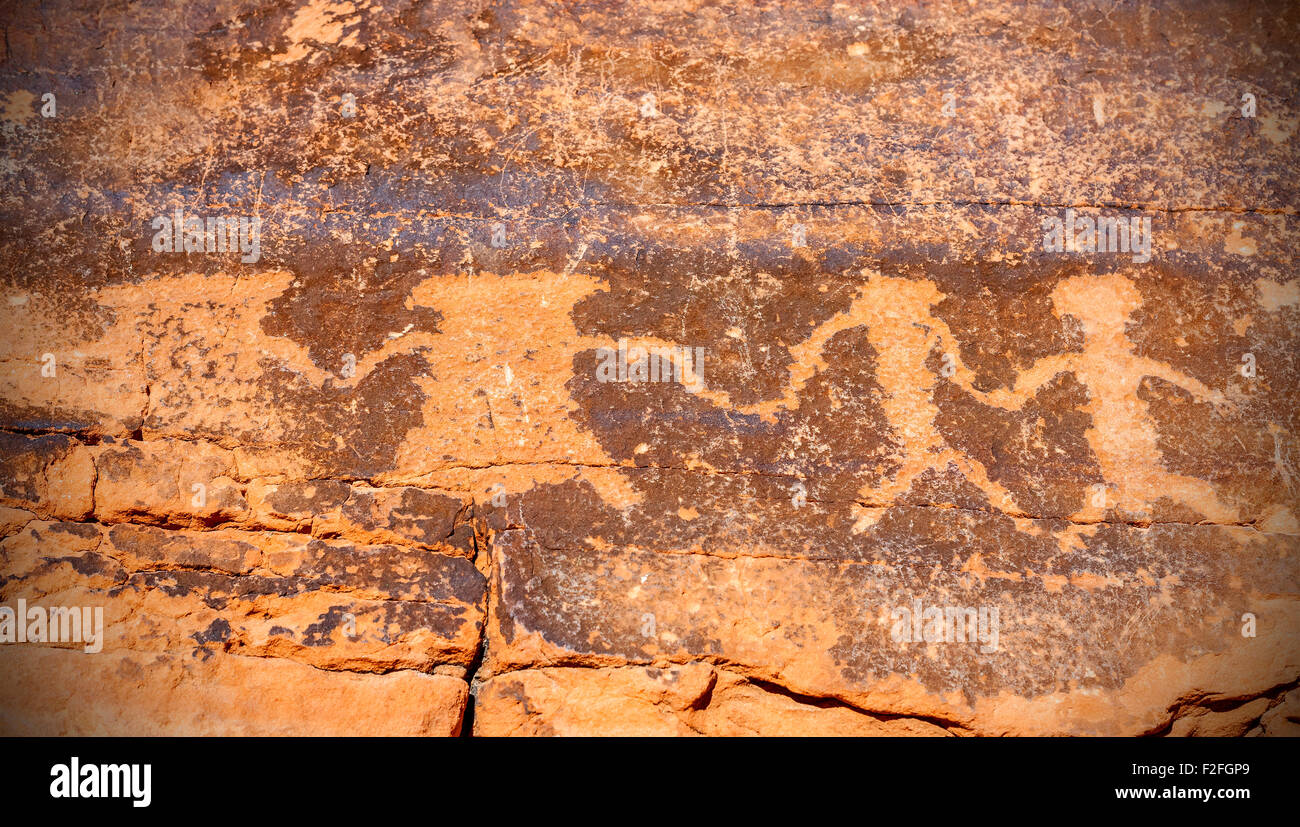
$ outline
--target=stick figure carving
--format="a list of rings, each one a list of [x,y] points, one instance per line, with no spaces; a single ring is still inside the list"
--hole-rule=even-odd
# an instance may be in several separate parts
[[[985,393],[970,391],[984,402],[1010,410],[1019,409],[1037,390],[1062,372],[1071,372],[1087,388],[1092,425],[1085,433],[1110,490],[1104,507],[1088,503],[1076,517],[1098,516],[1108,505],[1144,516],[1153,501],[1165,497],[1196,510],[1214,522],[1236,522],[1238,509],[1222,501],[1212,486],[1203,480],[1168,472],[1161,463],[1157,432],[1146,403],[1136,393],[1145,376],[1159,377],[1222,409],[1231,406],[1222,393],[1155,360],[1137,355],[1125,329],[1132,315],[1143,302],[1131,279],[1118,275],[1074,277],[1061,282],[1051,295],[1057,317],[1072,316],[1083,326],[1083,352],[1049,355],[1019,374],[1012,389]]]
[[[780,397],[752,405],[732,405],[726,392],[705,390],[697,393],[718,405],[745,414],[757,414],[772,422],[778,410],[798,410],[801,391],[817,372],[828,367],[821,356],[829,340],[839,332],[866,325],[869,341],[877,354],[877,379],[884,392],[881,404],[896,438],[902,444],[900,469],[879,487],[864,486],[858,493],[862,501],[871,505],[888,505],[907,492],[918,477],[927,470],[954,467],[985,494],[994,508],[1013,514],[1023,514],[1006,488],[990,478],[982,463],[949,446],[934,423],[940,411],[930,398],[935,376],[925,363],[937,345],[945,347],[955,366],[954,381],[968,388],[972,373],[961,364],[956,339],[943,321],[931,314],[931,308],[945,297],[931,281],[886,276],[866,269],[867,281],[860,289],[849,307],[816,327],[807,339],[791,348],[790,380]]]
[[[860,489],[861,500],[874,505],[888,505],[907,492],[916,479],[927,470],[954,467],[985,494],[993,506],[1006,513],[1023,514],[1008,491],[978,461],[951,447],[934,426],[939,411],[930,396],[933,374],[925,364],[936,345],[945,347],[953,369],[949,380],[986,404],[1016,412],[1044,385],[1063,372],[1072,372],[1089,393],[1088,411],[1094,424],[1085,433],[1109,488],[1104,506],[1086,502],[1074,518],[1096,518],[1113,506],[1143,517],[1152,502],[1164,496],[1193,509],[1215,522],[1237,522],[1238,509],[1223,501],[1206,481],[1170,472],[1161,465],[1157,434],[1146,403],[1135,394],[1144,376],[1160,377],[1223,409],[1231,405],[1222,393],[1155,360],[1137,355],[1125,329],[1132,315],[1141,305],[1141,297],[1130,279],[1116,275],[1075,277],[1062,282],[1051,295],[1057,317],[1074,316],[1084,328],[1083,352],[1049,355],[1019,374],[1013,388],[984,392],[973,387],[974,374],[960,361],[958,343],[946,324],[930,311],[944,296],[931,281],[889,277],[864,269],[868,279],[849,307],[816,327],[806,340],[791,348],[790,379],[780,397],[751,405],[733,405],[726,391],[700,390],[696,394],[730,410],[774,421],[777,410],[797,411],[801,392],[812,377],[828,367],[821,354],[834,334],[865,325],[878,360],[877,378],[885,393],[881,405],[901,446],[902,467],[880,487]]]

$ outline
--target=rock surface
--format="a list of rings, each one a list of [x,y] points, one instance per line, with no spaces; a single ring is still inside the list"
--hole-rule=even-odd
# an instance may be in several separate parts
[[[1295,735],[1300,727],[1300,304],[1297,151],[1300,10],[1268,3],[996,3],[667,2],[648,4],[354,0],[60,3],[7,7],[0,112],[0,605],[102,609],[103,640],[0,642],[0,734]],[[1091,251],[1077,227],[1123,220],[1122,248]],[[656,381],[624,381],[610,358],[654,353]],[[1049,228],[1067,220],[1072,240],[1053,248]],[[210,219],[234,219],[228,241]]]

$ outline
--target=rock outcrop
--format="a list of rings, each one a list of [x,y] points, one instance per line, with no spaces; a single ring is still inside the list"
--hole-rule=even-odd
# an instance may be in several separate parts
[[[1297,153],[1300,11],[1265,3],[1102,4],[741,2],[643,4],[350,0],[100,3],[67,0],[6,10],[0,165],[0,605],[41,617],[0,616],[0,734],[1295,735],[1300,732],[1300,303]]]

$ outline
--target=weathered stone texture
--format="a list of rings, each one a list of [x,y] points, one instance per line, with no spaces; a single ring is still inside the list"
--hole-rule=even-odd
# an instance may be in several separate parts
[[[1297,7],[1257,2],[1080,3],[670,2],[647,4],[354,0],[60,2],[6,6],[0,124],[0,603],[102,608],[102,651],[65,641],[0,644],[0,732],[7,734],[457,734],[471,717],[473,734],[1296,735],[1300,676],[1300,334]],[[183,215],[261,220],[257,249],[161,250],[154,221]],[[1149,250],[1052,250],[1044,231],[1067,214],[1150,223]],[[674,382],[603,381],[602,363],[618,345],[702,350]],[[983,638],[899,640],[897,613],[938,608],[997,622]]]
[[[0,672],[0,726],[8,736],[74,735],[79,736],[270,736],[453,736],[459,734],[467,693],[464,681],[453,677],[401,671],[379,676],[321,670],[277,658],[257,659],[220,655],[205,661],[178,655],[117,652],[91,657],[54,649],[27,648],[6,654],[6,668]]]

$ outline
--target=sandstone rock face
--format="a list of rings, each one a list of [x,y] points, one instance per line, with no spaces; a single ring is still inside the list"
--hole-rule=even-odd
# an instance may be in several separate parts
[[[344,0],[99,3],[66,0],[5,10],[5,69],[0,75],[0,265],[0,605],[42,620],[0,614],[0,733],[11,734],[794,735],[1295,735],[1300,732],[1300,243],[1298,10],[1266,3],[1109,4],[668,1],[654,4]]]

